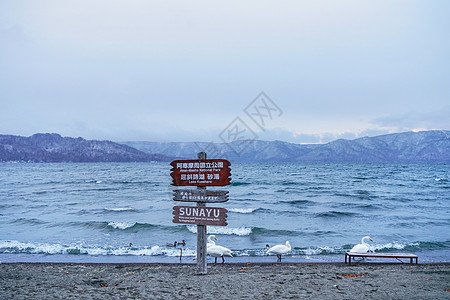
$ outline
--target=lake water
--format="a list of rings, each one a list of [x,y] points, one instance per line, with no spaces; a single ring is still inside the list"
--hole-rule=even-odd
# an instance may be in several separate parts
[[[227,262],[258,261],[276,261],[275,257],[265,255],[265,245],[279,244],[289,240],[294,250],[285,257],[286,261],[314,262],[343,261],[343,253],[359,242],[363,236],[370,235],[373,240],[372,247],[376,252],[412,252],[419,255],[419,262],[450,262],[450,184],[448,164],[312,164],[267,163],[239,164],[231,162],[232,184],[221,188],[229,191],[230,201],[213,205],[228,208],[228,227],[208,226],[208,233],[217,235],[217,243],[232,249],[235,258],[226,258]],[[196,226],[172,223],[172,206],[193,204],[173,201],[169,163],[66,163],[62,164],[0,163],[0,261],[139,262],[177,262],[182,247],[184,262],[192,262],[196,249]],[[186,240],[186,246],[174,248],[165,244]]]

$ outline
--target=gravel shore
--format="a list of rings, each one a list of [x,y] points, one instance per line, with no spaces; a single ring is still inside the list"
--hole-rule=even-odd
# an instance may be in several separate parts
[[[208,264],[208,275],[197,275],[195,264],[84,264],[32,263],[0,263],[0,299],[160,299],[342,299],[450,299],[450,264],[362,264],[349,266],[341,263],[329,264],[292,264],[288,263],[266,264]]]

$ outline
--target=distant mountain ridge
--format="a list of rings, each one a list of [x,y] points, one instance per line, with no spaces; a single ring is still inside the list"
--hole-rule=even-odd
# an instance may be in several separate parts
[[[125,145],[116,143],[109,141],[87,140],[80,138],[63,137],[55,133],[46,133],[44,134],[36,134],[29,137],[16,136],[12,135],[0,135],[0,162],[14,161],[37,162],[137,162],[160,161],[168,161],[172,158],[158,154],[148,154]]]
[[[37,162],[132,162],[169,161],[175,158],[182,158],[193,159],[199,151],[204,151],[208,152],[208,158],[225,158],[233,162],[291,162],[368,163],[393,163],[450,162],[450,131],[443,130],[408,132],[391,134],[347,140],[341,139],[324,144],[297,144],[279,141],[236,141],[229,144],[223,143],[185,142],[128,142],[120,144],[109,141],[87,140],[80,138],[63,137],[55,133],[36,134],[28,137],[9,135],[0,135],[0,162],[14,161]]]
[[[263,141],[259,140],[249,141],[236,141],[229,144],[219,143],[212,144],[200,142],[126,142],[125,144],[147,153],[162,153],[166,155],[181,158],[195,158],[197,152],[206,150],[209,158],[226,158],[233,162],[294,162],[367,163],[389,163],[450,162],[450,131],[444,130],[435,130],[431,131],[409,132],[389,134],[372,137],[364,137],[352,140],[341,139],[324,144],[296,144],[279,141]]]

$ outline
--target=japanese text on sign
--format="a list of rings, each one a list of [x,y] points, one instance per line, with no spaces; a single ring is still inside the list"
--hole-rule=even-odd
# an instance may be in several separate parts
[[[171,175],[174,180],[172,185],[181,186],[222,186],[230,184],[230,164],[227,160],[219,159],[215,160],[207,160],[203,161],[193,160],[177,160],[170,163],[173,167]]]

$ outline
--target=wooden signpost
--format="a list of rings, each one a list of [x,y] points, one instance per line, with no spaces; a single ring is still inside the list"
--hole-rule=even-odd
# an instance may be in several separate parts
[[[173,180],[172,186],[196,186],[198,190],[186,189],[174,189],[173,200],[187,202],[196,202],[198,206],[173,206],[173,223],[188,224],[193,224],[197,225],[197,266],[199,274],[207,274],[207,265],[206,261],[207,249],[206,241],[207,229],[206,225],[219,226],[226,226],[227,211],[225,208],[213,207],[206,207],[206,203],[218,203],[228,201],[228,191],[220,190],[215,191],[211,190],[206,190],[206,186],[225,186],[230,184],[230,162],[226,160],[220,159],[207,160],[205,151],[198,153],[198,160],[176,160],[171,162],[172,169],[171,176]]]

